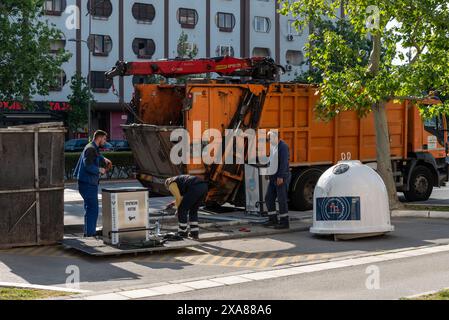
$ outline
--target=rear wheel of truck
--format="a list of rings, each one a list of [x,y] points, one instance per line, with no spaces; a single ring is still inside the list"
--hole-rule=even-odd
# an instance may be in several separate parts
[[[430,169],[424,166],[419,165],[415,167],[411,175],[409,183],[409,190],[404,192],[405,197],[407,201],[423,201],[428,200],[432,192],[433,188],[433,177]]]
[[[290,201],[292,205],[295,210],[303,211],[312,210],[313,208],[313,196],[314,190],[319,178],[323,173],[323,171],[316,169],[309,169],[301,172],[293,178],[291,191],[290,196]]]

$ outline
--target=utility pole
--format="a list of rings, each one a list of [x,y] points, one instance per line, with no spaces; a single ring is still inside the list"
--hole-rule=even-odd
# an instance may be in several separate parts
[[[88,48],[88,85],[89,91],[90,93],[92,89],[91,82],[92,84],[91,65],[92,46],[95,46],[95,39],[93,42],[91,38],[92,36],[92,11],[93,5],[92,7],[93,0],[90,0],[89,3],[89,30],[88,41],[90,41],[90,47],[88,42],[87,44]],[[88,104],[88,139],[93,138],[92,133],[92,106],[91,99],[89,99]]]
[[[80,39],[69,39],[69,41],[78,42],[82,42],[86,43],[88,50],[88,73],[87,80],[89,91],[91,94],[92,86],[91,72],[92,68],[92,51],[95,45],[95,39],[92,39],[92,11],[96,6],[100,4],[105,1],[98,2],[94,7],[93,2],[95,0],[91,0],[87,3],[89,3],[88,12],[85,16],[89,15],[88,30],[88,37],[87,41]],[[92,126],[92,102],[89,98],[88,105],[88,139],[92,138],[93,133]]]

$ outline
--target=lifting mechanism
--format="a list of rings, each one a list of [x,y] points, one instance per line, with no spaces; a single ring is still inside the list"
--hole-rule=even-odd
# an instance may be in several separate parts
[[[238,58],[227,56],[222,57],[197,59],[174,59],[143,62],[132,62],[118,61],[113,69],[105,73],[106,79],[112,79],[117,76],[123,76],[138,75],[143,76],[160,75],[167,78],[176,78],[181,76],[210,73],[216,73],[222,76],[250,77],[254,80],[263,80],[274,81],[280,71],[285,72],[284,67],[276,64],[272,58],[266,57]]]
[[[241,77],[233,83],[271,83],[275,81],[280,73],[285,71],[283,67],[275,63],[273,59],[267,57],[237,58],[226,56],[222,57],[199,59],[177,59],[141,62],[132,62],[118,61],[112,69],[104,74],[109,81],[118,76],[145,76],[158,75],[168,78],[175,78],[189,75],[215,73],[223,77]],[[156,250],[167,250],[196,245],[199,243],[191,240],[177,241],[176,234],[168,233],[162,233],[160,229],[163,216],[171,215],[170,208],[157,212],[160,219],[144,228],[125,229],[118,231],[109,232],[110,237],[123,233],[123,241],[128,233],[132,234],[140,232],[151,234],[147,241],[140,241],[133,243],[126,241],[111,247],[98,240],[66,239],[65,245],[92,255],[112,255],[130,252],[144,252]],[[244,164],[213,164],[205,167],[206,171],[205,176],[209,183],[210,191],[206,200],[220,205],[236,195],[244,179]],[[249,129],[257,129],[261,118],[262,110],[267,93],[267,89],[262,88],[258,90],[245,85],[237,108],[226,128],[234,131]],[[223,143],[222,155],[224,160],[234,149],[233,143]],[[113,203],[118,203],[122,196],[126,203],[130,202],[126,192],[122,194],[118,193]],[[248,154],[245,141],[245,154],[234,156],[247,161]],[[131,106],[128,111],[138,119]],[[133,99],[134,103],[140,99],[136,93]],[[125,206],[125,212],[132,212]],[[141,199],[141,204],[145,201]]]
[[[176,78],[181,76],[210,73],[215,73],[221,76],[251,78],[247,83],[273,83],[279,75],[285,72],[284,67],[275,63],[274,59],[267,57],[237,58],[228,56],[222,57],[194,59],[175,59],[141,62],[130,62],[118,61],[115,66],[105,74],[107,79],[112,79],[117,76],[129,76],[133,75],[143,76],[160,75],[167,78]],[[205,202],[210,205],[221,205],[236,198],[244,178],[244,164],[214,164],[205,166],[206,172],[205,177],[208,181],[210,190]],[[262,90],[258,92],[252,90],[248,87],[243,89],[243,93],[237,110],[227,128],[236,131],[242,129],[258,129],[267,90]],[[229,146],[223,145],[222,159],[226,158],[229,153],[233,151],[233,146],[231,142]],[[136,102],[134,97],[129,111],[135,120],[141,122],[134,111]],[[242,156],[246,162],[248,156],[246,146],[248,141],[245,141],[245,152]]]

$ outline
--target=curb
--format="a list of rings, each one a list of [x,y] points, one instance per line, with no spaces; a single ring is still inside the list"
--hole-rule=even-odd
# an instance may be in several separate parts
[[[442,288],[442,289],[430,291],[417,294],[409,296],[407,296],[399,299],[415,299],[423,296],[435,294],[441,291],[449,290],[449,288]]]
[[[335,259],[329,259],[308,263],[290,264],[280,267],[268,268],[261,270],[247,270],[236,273],[228,273],[198,278],[177,280],[132,287],[123,287],[108,291],[101,291],[90,294],[62,297],[61,300],[126,300],[144,298],[149,298],[155,296],[162,296],[217,287],[224,287],[246,282],[265,280],[276,278],[286,277],[294,275],[356,266],[367,265],[378,262],[395,260],[430,254],[444,251],[445,252],[449,251],[449,245],[431,245],[429,246],[411,247],[398,250],[394,250],[339,257]]]
[[[36,285],[30,284],[18,283],[0,282],[0,287],[12,288],[31,289],[45,290],[52,291],[60,292],[75,293],[90,293],[93,291],[89,290],[73,289],[69,288],[65,288],[53,286]]]
[[[101,185],[119,183],[139,183],[138,180],[134,179],[115,179],[113,180],[100,180]],[[67,181],[64,183],[64,187],[76,186],[78,183],[76,180],[74,181]]]
[[[405,217],[426,218],[445,219],[449,219],[449,212],[439,211],[434,211],[424,210],[420,211],[412,210],[397,210],[392,212],[392,217]]]

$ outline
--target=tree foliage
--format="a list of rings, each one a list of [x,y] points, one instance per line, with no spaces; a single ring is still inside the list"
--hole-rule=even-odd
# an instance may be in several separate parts
[[[391,161],[387,116],[385,108],[387,101],[405,97],[419,98],[427,96],[430,90],[437,91],[443,96],[449,96],[449,8],[447,0],[299,0],[295,1],[282,0],[281,14],[291,14],[296,18],[296,27],[307,24],[319,26],[327,21],[335,22],[344,19],[349,23],[352,36],[348,38],[336,28],[324,28],[319,39],[313,32],[309,37],[312,43],[309,47],[307,54],[311,68],[319,71],[322,81],[318,84],[320,100],[316,108],[317,114],[326,119],[331,118],[346,110],[355,110],[361,117],[373,111],[376,131],[377,168],[387,187],[391,208],[397,207],[397,196]],[[421,106],[421,112],[426,118],[441,113],[448,113],[448,101],[442,104],[431,106]],[[353,42],[363,43],[367,38],[371,43],[371,51],[361,49]],[[344,8],[344,17],[339,16],[340,8]]]
[[[188,40],[188,35],[184,32],[182,31],[179,38],[178,39],[177,46],[177,50],[178,58],[183,59],[191,59],[195,58],[198,54],[198,49],[196,45],[191,45]],[[201,75],[191,75],[187,76],[181,76],[176,79],[176,83],[179,84],[185,84],[189,78],[201,77],[199,76]]]
[[[50,47],[53,40],[63,39],[63,33],[43,19],[43,8],[44,0],[23,0],[19,1],[9,0],[1,0],[0,6],[0,100],[13,101],[22,101],[27,102],[33,95],[47,95],[50,88],[54,86],[61,71],[61,65],[69,59],[70,55],[62,49],[56,53],[50,53]]]
[[[321,0],[300,0],[295,2],[283,1],[281,12],[285,14],[292,13],[297,19],[297,26],[310,23],[319,26],[324,24],[328,27],[320,30],[320,34],[311,33],[307,54],[312,70],[319,70],[323,81],[320,85],[321,102],[317,109],[325,118],[333,117],[340,111],[349,109],[358,111],[361,116],[370,112],[373,104],[398,97],[424,97],[432,90],[437,90],[443,97],[449,94],[449,25],[449,8],[446,0],[402,0],[398,1],[382,0],[337,0],[333,1]],[[448,110],[446,105],[423,107],[422,111],[428,117]],[[375,37],[379,37],[381,53],[379,61],[374,61],[371,50]],[[337,17],[342,4],[344,6],[345,18]],[[338,25],[345,25],[349,33],[342,33]],[[329,20],[337,23],[335,27],[329,27]],[[372,42],[368,47],[363,43],[368,39]]]
[[[72,92],[67,98],[71,108],[67,115],[67,122],[70,129],[75,132],[86,127],[88,122],[88,105],[90,100],[92,105],[94,104],[93,95],[87,84],[86,80],[80,73],[76,73],[76,74],[72,76],[71,81],[70,87]]]
[[[346,65],[354,66],[358,59],[362,59],[362,63],[368,64],[369,54],[372,49],[372,44],[368,38],[361,38],[355,31],[352,25],[346,19],[338,19],[338,21],[324,20],[317,21],[313,27],[308,41],[305,46],[306,55],[309,59],[314,56],[314,49],[321,48],[323,47],[327,32],[334,32],[343,38],[347,43],[353,53],[359,53],[352,61],[347,59],[336,52],[332,52],[331,64],[330,68],[335,72],[341,72],[348,66]],[[295,82],[313,84],[318,84],[323,82],[323,70],[315,64],[315,66],[300,74],[295,80]],[[305,64],[309,64],[309,60],[302,63]]]
[[[196,57],[198,53],[198,49],[197,46],[193,45],[193,47],[188,41],[188,35],[184,32],[182,31],[178,40],[177,45],[177,54],[179,58],[187,59],[192,59]]]

